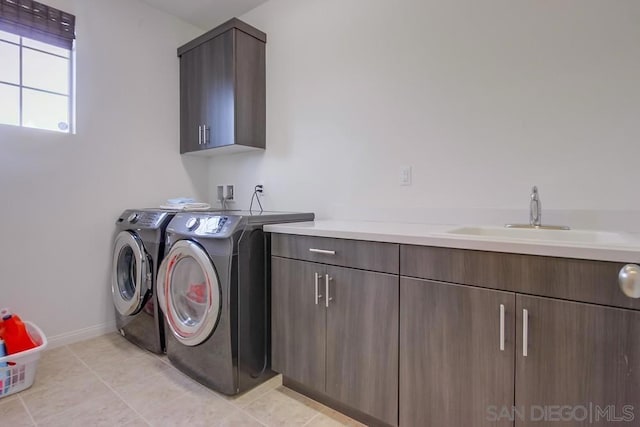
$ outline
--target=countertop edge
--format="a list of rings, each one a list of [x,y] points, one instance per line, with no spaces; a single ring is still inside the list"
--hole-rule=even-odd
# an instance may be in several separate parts
[[[390,232],[382,232],[345,229],[344,225],[340,227],[333,228],[325,222],[322,227],[316,227],[312,221],[303,223],[273,224],[263,226],[265,231],[275,233],[345,239],[425,246],[507,253],[602,261],[629,263],[640,263],[640,248],[607,246],[600,246],[549,242],[543,241],[538,242],[503,238],[467,236],[452,236],[442,235],[442,226],[433,226],[434,232],[425,232],[430,226],[426,224],[414,224],[417,229],[416,233],[408,233],[404,231]],[[397,228],[406,228],[412,226],[407,224],[399,224]],[[392,223],[384,223],[388,227],[393,227]],[[364,223],[355,223],[362,228]]]

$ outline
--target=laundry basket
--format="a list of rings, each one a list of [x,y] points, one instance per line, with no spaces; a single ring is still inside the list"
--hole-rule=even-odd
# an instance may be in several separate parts
[[[37,367],[42,351],[47,347],[47,340],[43,332],[34,324],[28,321],[23,321],[30,336],[37,345],[37,347],[21,352],[5,356],[0,358],[0,398],[16,393],[31,387],[34,381]]]

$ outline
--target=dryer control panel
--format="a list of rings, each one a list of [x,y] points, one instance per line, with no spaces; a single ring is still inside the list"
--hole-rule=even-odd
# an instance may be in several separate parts
[[[221,216],[208,217],[204,222],[204,226],[202,231],[206,234],[219,234],[226,223],[229,217]]]
[[[195,230],[195,233],[202,236],[221,237],[226,237],[231,234],[229,230],[233,230],[235,223],[234,218],[227,216],[217,215],[215,216],[209,216],[201,219],[199,227]]]
[[[168,230],[173,232],[177,232],[181,234],[217,238],[225,238],[231,236],[241,218],[240,217],[225,215],[199,214],[193,213],[178,214],[170,224]]]
[[[118,219],[116,223],[130,226],[137,229],[155,229],[160,228],[164,221],[165,221],[169,213],[160,211],[126,210]]]

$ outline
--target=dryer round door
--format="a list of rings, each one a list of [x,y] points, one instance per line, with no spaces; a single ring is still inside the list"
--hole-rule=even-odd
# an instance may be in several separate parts
[[[187,240],[181,240],[174,244],[163,261],[158,274],[158,299],[170,329],[179,342],[188,346],[195,346],[205,341],[211,334],[217,325],[221,309],[221,291],[218,276],[211,260],[203,248],[197,243]]]
[[[150,285],[151,275],[151,262],[139,237],[130,231],[122,231],[116,236],[114,247],[112,267],[112,293],[113,301],[117,311],[124,316],[128,316],[137,313],[142,307]]]

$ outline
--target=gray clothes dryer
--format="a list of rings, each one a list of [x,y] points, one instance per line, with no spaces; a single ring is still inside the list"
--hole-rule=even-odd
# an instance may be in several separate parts
[[[117,232],[114,242],[111,281],[111,288],[116,318],[116,325],[121,334],[130,341],[143,348],[155,353],[164,353],[164,325],[155,294],[155,283],[158,267],[165,252],[164,243],[166,227],[176,213],[160,210],[141,209],[124,211],[116,221]]]
[[[167,228],[167,253],[158,272],[158,298],[165,320],[167,356],[174,366],[207,387],[228,395],[244,392],[274,375],[270,367],[270,234],[263,232],[263,224],[289,222],[312,221],[315,215],[267,212],[253,214],[249,212],[230,211],[219,213],[181,213],[176,215]]]

